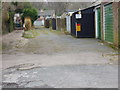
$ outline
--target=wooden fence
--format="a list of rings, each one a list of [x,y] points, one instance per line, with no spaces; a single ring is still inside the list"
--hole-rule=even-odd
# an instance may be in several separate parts
[[[52,19],[46,19],[45,22],[45,28],[51,28],[52,26],[52,29],[57,30],[59,30],[65,32],[66,30],[66,18],[56,18]]]
[[[57,18],[56,21],[56,29],[64,32],[66,31],[66,19],[64,18]]]

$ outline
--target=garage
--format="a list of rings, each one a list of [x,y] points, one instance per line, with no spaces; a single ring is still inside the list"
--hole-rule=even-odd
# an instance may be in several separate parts
[[[108,43],[113,43],[114,41],[113,27],[113,16],[112,3],[108,3],[110,4],[104,5],[104,37],[105,41],[110,42]]]
[[[72,23],[71,27],[72,25],[71,31],[71,35],[76,37],[79,38],[95,38],[95,20],[94,16],[95,18],[94,7],[90,7],[85,9],[72,13],[74,14],[72,14],[71,25]]]

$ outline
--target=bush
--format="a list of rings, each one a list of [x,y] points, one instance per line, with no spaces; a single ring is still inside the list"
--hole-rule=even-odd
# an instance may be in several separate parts
[[[23,11],[23,18],[28,17],[30,17],[32,21],[32,25],[33,23],[36,19],[37,19],[38,15],[37,9],[33,8],[25,8]]]

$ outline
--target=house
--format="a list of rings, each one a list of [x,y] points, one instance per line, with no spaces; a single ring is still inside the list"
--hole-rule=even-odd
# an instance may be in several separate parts
[[[33,22],[35,23],[33,23],[35,28],[41,28],[39,27],[44,26],[44,19],[45,18],[42,17],[38,18],[38,19]]]
[[[95,5],[95,24],[96,38],[97,38],[105,42],[106,43],[114,45],[116,47],[120,46],[119,37],[119,32],[120,34],[119,29],[119,24],[120,20],[119,22],[120,14],[119,15],[120,11],[120,2],[102,2],[100,3]]]
[[[40,10],[38,13],[39,18],[40,17],[47,18],[54,18],[55,16],[55,10]]]
[[[48,19],[55,17],[55,10],[45,10],[41,9],[38,13],[38,17],[36,21],[34,21],[34,27],[37,28],[38,28],[45,25],[45,20]]]

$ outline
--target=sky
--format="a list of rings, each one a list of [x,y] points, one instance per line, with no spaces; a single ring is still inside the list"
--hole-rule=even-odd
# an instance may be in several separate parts
[[[13,1],[24,2],[93,2],[98,1],[102,2],[111,1],[116,2],[120,1],[120,0],[0,0],[3,2],[9,2]]]

